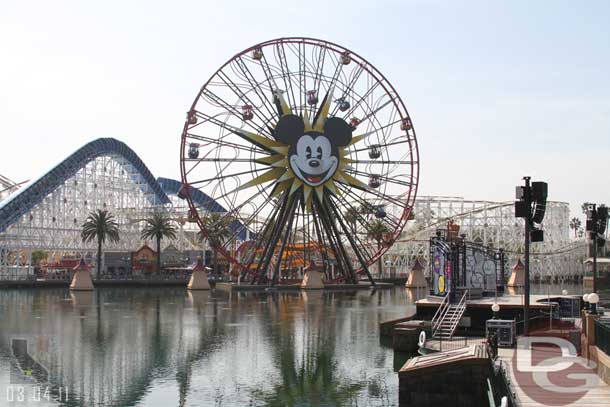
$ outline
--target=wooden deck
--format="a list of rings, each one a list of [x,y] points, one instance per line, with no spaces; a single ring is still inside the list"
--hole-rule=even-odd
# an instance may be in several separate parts
[[[560,356],[561,351],[557,347],[535,348],[530,358],[533,362],[526,360],[530,355],[520,350],[515,358],[516,349],[499,349],[498,357],[503,363],[510,381],[511,387],[516,394],[521,407],[540,406],[570,406],[589,407],[610,406],[610,386],[604,382],[590,369],[577,362],[566,368],[558,365],[558,363],[566,363],[567,358],[555,361],[549,359]],[[533,365],[541,369],[541,373],[530,373],[517,371],[516,367],[519,363],[525,366]],[[581,363],[586,363],[586,359],[578,358]],[[549,361],[543,365],[538,363],[545,360]]]

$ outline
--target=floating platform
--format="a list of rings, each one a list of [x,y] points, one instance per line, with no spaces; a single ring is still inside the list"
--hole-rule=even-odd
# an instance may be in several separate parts
[[[514,319],[518,321],[523,320],[523,295],[505,294],[496,298],[495,296],[471,299],[466,302],[466,310],[458,329],[457,336],[481,336],[485,334],[485,322],[493,317],[491,306],[496,302],[500,307],[497,317],[501,319]],[[381,322],[379,326],[381,336],[394,336],[394,328],[409,321],[431,321],[444,297],[428,296],[415,302],[416,310],[413,314],[400,318]],[[548,300],[554,303],[559,302],[563,299],[569,299],[580,298],[576,295],[530,295],[530,318],[534,320],[544,314],[548,315],[551,305],[547,304]],[[579,306],[575,306],[574,313],[579,313]]]

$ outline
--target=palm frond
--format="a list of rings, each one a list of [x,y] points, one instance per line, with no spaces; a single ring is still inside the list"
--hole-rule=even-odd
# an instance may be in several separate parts
[[[177,227],[172,224],[172,220],[163,212],[155,212],[151,217],[145,220],[145,224],[141,232],[142,239],[156,238],[160,239],[164,238],[175,239],[177,235]]]
[[[82,225],[81,238],[83,242],[90,242],[97,239],[103,243],[107,240],[117,243],[120,239],[119,226],[113,215],[106,210],[98,210],[90,213]]]

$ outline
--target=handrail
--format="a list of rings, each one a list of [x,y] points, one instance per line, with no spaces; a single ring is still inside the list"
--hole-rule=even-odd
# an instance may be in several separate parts
[[[454,314],[453,319],[449,322],[451,322],[451,333],[449,337],[450,340],[452,338],[455,331],[455,326],[456,328],[463,315],[466,308],[466,297],[468,296],[469,290],[465,290],[465,291],[457,307],[456,306],[458,313]]]
[[[435,321],[439,314],[441,309],[445,303],[446,303],[448,299],[448,295],[445,295],[436,312],[432,319],[433,323]]]
[[[448,299],[449,295],[446,295],[443,299],[438,308],[435,314],[432,319],[432,336],[434,336],[439,327],[443,320],[449,307]]]

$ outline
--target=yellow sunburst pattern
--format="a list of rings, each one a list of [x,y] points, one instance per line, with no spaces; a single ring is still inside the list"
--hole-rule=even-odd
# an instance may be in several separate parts
[[[272,181],[276,183],[271,196],[278,196],[287,190],[290,195],[302,190],[304,203],[307,210],[311,210],[313,192],[321,202],[325,193],[337,195],[340,193],[336,185],[338,183],[368,191],[371,187],[349,174],[350,164],[354,161],[348,158],[349,153],[348,148],[366,139],[372,132],[362,134],[351,137],[349,144],[345,146],[337,146],[337,157],[338,161],[336,169],[332,175],[320,185],[311,185],[299,178],[291,168],[289,160],[289,152],[292,145],[236,127],[230,127],[231,131],[245,140],[259,147],[269,155],[255,159],[256,163],[269,166],[271,168],[239,187],[235,191],[243,190]],[[333,87],[326,94],[314,117],[310,118],[305,108],[299,116],[303,122],[303,134],[323,134],[325,125],[329,116]],[[273,90],[273,98],[280,118],[286,116],[295,114],[286,101],[281,90]]]

